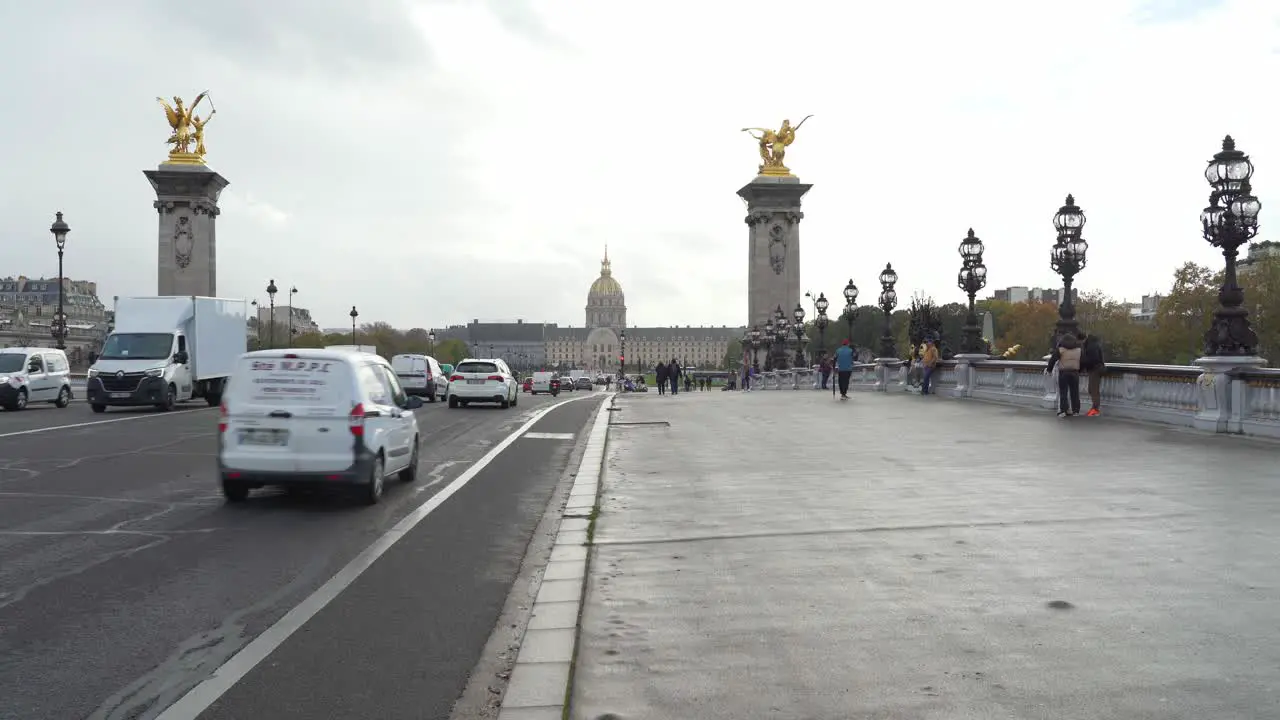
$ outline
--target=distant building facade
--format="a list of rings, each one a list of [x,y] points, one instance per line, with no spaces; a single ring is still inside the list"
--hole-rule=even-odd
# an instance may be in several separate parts
[[[31,278],[19,276],[0,279],[0,345],[8,346],[23,345],[53,346],[52,329],[58,306],[59,284],[57,278]],[[96,282],[63,278],[63,305],[68,333],[66,342],[73,364],[82,364],[80,359],[100,343],[107,333],[113,314],[98,297]]]
[[[1268,260],[1280,260],[1280,242],[1274,241],[1262,241],[1249,244],[1247,257],[1239,261],[1239,267],[1238,271],[1241,276],[1248,276],[1258,264]]]
[[[1026,286],[1012,286],[1007,288],[994,290],[989,299],[999,301],[1014,303],[1037,302],[1047,302],[1056,304],[1061,303],[1062,291],[1058,289],[1030,288]],[[1073,299],[1078,301],[1079,297],[1078,289],[1073,288]]]
[[[731,342],[741,339],[745,329],[741,327],[628,327],[625,293],[613,274],[606,250],[600,273],[588,290],[583,327],[562,327],[555,323],[481,322],[477,318],[466,326],[465,339],[472,355],[504,357],[513,367],[534,368],[578,368],[593,371],[612,371],[618,369],[625,331],[626,367],[634,372],[674,358],[685,366],[713,368],[723,364]],[[437,330],[437,339],[462,335],[456,326],[443,331]]]

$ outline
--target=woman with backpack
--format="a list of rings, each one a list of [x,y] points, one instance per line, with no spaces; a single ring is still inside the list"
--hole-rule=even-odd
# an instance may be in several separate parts
[[[1079,375],[1081,367],[1082,351],[1079,340],[1075,334],[1068,332],[1062,335],[1050,356],[1046,373],[1051,373],[1056,366],[1058,374],[1059,417],[1074,416],[1078,415],[1080,410]]]

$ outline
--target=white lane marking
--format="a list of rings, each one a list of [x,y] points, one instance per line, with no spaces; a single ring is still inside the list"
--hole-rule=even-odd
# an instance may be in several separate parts
[[[532,432],[527,432],[522,436],[529,439],[565,440],[572,440],[576,437],[574,433],[554,433]]]
[[[588,395],[561,401],[534,413],[528,421],[501,441],[454,480],[411,512],[376,540],[321,586],[224,663],[207,678],[162,712],[154,720],[194,720],[313,617],[351,585],[400,539],[475,477],[502,452],[544,416],[557,408],[575,401],[599,396]]]
[[[168,412],[157,412],[149,414],[141,414],[103,420],[45,427],[5,433],[0,433],[0,439],[11,437],[22,436],[60,430],[74,429],[116,423],[136,420],[169,417],[176,415],[197,412],[204,412],[213,410],[216,408],[195,408]]]

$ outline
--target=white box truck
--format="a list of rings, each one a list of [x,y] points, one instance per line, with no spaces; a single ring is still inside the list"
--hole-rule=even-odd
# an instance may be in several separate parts
[[[176,403],[203,397],[210,406],[219,405],[225,384],[240,356],[246,352],[248,309],[246,300],[190,296],[123,297],[117,301],[114,328],[88,373],[86,395],[93,412],[102,413],[110,406],[132,406],[153,405],[163,410],[171,410]]]

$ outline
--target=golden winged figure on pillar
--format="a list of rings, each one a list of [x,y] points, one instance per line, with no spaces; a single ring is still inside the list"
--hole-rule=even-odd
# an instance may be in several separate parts
[[[759,175],[786,177],[792,176],[791,172],[784,164],[786,148],[795,141],[796,132],[812,115],[808,115],[793,127],[788,119],[784,119],[779,129],[775,131],[768,128],[743,128],[742,131],[748,133],[758,141],[760,158],[762,162],[758,169]],[[761,133],[756,136],[755,132]]]
[[[172,132],[166,143],[173,146],[169,153],[169,163],[184,164],[203,164],[205,151],[204,138],[204,127],[216,112],[210,99],[210,113],[203,119],[194,112],[202,101],[209,97],[208,91],[199,94],[190,106],[186,106],[182,98],[177,96],[172,97],[173,105],[161,97],[155,98],[164,108]]]

